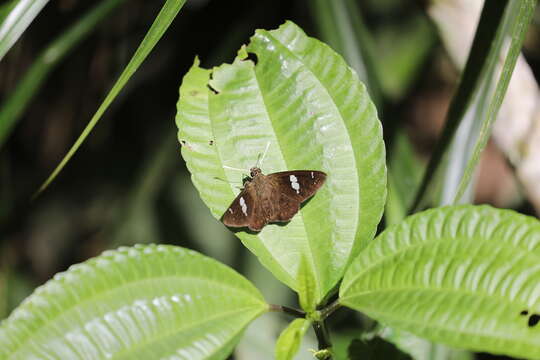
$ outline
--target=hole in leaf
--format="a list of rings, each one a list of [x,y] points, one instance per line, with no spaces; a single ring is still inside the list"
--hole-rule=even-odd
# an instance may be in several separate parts
[[[537,325],[540,320],[540,315],[536,314],[532,314],[529,318],[528,322],[528,326],[531,327],[533,327]]]
[[[248,55],[244,61],[250,60],[255,64],[253,65],[257,65],[258,61],[258,58],[256,54],[251,52],[249,52]]]
[[[528,310],[522,310],[520,313],[521,316],[525,316],[528,315]]]
[[[181,143],[182,147],[184,147],[191,151],[193,150],[192,146],[188,144],[185,140],[180,140],[180,145]]]

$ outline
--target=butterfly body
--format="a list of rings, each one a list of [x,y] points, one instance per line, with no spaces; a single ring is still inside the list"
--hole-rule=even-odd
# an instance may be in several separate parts
[[[325,182],[326,176],[324,172],[313,170],[300,170],[280,172],[264,175],[258,167],[254,167],[250,171],[251,178],[245,182],[244,188],[231,204],[224,214],[222,220],[225,225],[231,227],[247,227],[253,231],[260,231],[267,224],[273,222],[288,222],[299,211],[301,203],[311,197]]]

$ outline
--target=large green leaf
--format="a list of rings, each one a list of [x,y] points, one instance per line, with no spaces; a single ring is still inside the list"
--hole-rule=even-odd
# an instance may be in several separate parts
[[[196,359],[225,359],[239,339],[244,327],[268,307],[257,289],[247,280],[230,268],[195,252],[177,247],[149,245],[109,251],[84,263],[74,266],[39,288],[0,325],[0,359],[54,358],[59,359],[151,359],[163,358]]]
[[[535,324],[536,314],[540,314],[540,221],[508,210],[499,210],[486,206],[465,206],[446,207],[424,212],[409,218],[399,225],[390,227],[362,252],[347,271],[340,290],[340,303],[360,311],[384,323],[429,339],[458,347],[530,358],[540,358],[540,327]]]
[[[320,301],[342,276],[351,256],[372,238],[381,215],[386,193],[385,153],[380,123],[365,88],[339,55],[322,43],[305,35],[295,24],[288,22],[273,31],[257,30],[247,48],[242,48],[233,64],[225,64],[211,70],[200,69],[197,61],[183,80],[178,108],[177,122],[183,155],[195,185],[214,216],[220,218],[237,193],[242,177],[240,173],[224,169],[223,165],[246,169],[254,166],[267,143],[271,144],[261,169],[266,173],[297,169],[324,170],[328,175],[326,184],[286,226],[271,224],[258,233],[236,232],[239,238],[275,276],[292,288],[297,290],[300,259],[304,256],[307,263],[305,274],[314,278],[316,299]],[[248,53],[256,58],[256,63],[247,59]]]

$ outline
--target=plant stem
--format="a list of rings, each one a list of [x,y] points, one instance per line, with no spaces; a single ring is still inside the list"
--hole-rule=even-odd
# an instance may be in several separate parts
[[[298,309],[291,308],[286,306],[270,304],[269,309],[273,312],[282,312],[293,316],[299,318],[303,318],[307,317],[305,312]]]
[[[320,320],[322,321],[315,321],[313,324],[313,328],[315,332],[318,342],[318,349],[321,350],[331,350],[332,346],[328,332],[324,320]],[[331,359],[332,357],[331,356],[326,359]]]
[[[321,315],[321,319],[324,320],[329,316],[335,311],[341,307],[341,304],[339,303],[339,299],[337,299],[329,305],[324,308],[320,310]]]

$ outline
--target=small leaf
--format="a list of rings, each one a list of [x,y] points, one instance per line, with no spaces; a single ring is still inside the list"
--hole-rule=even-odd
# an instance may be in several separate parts
[[[363,312],[381,322],[426,338],[453,346],[520,357],[540,358],[540,326],[534,324],[534,315],[540,314],[540,222],[536,219],[518,214],[512,211],[495,209],[487,206],[447,206],[446,207],[428,211],[412,216],[397,226],[390,227],[368,246],[351,265],[346,274],[340,290],[340,300],[342,304]]]
[[[292,321],[283,331],[280,335],[276,343],[276,360],[292,360],[298,351],[303,337],[308,329],[310,325],[310,320],[299,318]]]
[[[177,122],[182,152],[194,184],[214,216],[219,219],[237,194],[243,177],[240,173],[224,169],[223,165],[249,170],[269,142],[270,146],[262,167],[264,173],[300,169],[322,170],[328,174],[326,183],[288,224],[269,224],[259,233],[235,232],[242,241],[276,277],[293,289],[298,290],[301,257],[305,257],[308,271],[302,273],[313,277],[315,302],[319,302],[340,280],[349,261],[373,236],[381,216],[386,194],[385,152],[380,123],[365,88],[342,58],[321,42],[309,37],[293,23],[287,22],[278,29],[270,31],[258,30],[247,47],[242,48],[234,62],[209,70],[199,68],[197,60],[182,82],[178,105]]]
[[[95,258],[74,266],[39,288],[14,311],[9,318],[0,324],[0,359],[13,359],[51,358],[60,359],[104,359],[108,358],[151,359],[176,357],[194,359],[225,359],[239,339],[245,327],[268,308],[261,295],[251,283],[230,268],[198,253],[177,247],[149,245],[109,251]]]
[[[301,257],[298,278],[298,290],[299,302],[303,310],[308,313],[314,311],[316,307],[317,303],[316,290],[316,285],[314,281],[314,276],[309,273],[309,268],[306,261],[305,257]]]

